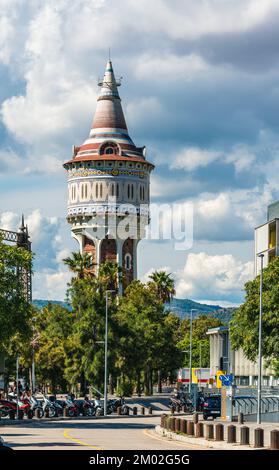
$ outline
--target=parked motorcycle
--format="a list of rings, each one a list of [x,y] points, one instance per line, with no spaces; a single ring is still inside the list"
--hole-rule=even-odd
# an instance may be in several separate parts
[[[71,417],[78,416],[78,408],[74,401],[73,397],[70,394],[66,399],[66,406],[68,410],[68,414],[70,418]]]
[[[56,416],[56,409],[55,407],[49,399],[44,395],[43,396],[43,400],[42,405],[43,413],[45,416],[47,411],[50,418],[52,418]]]
[[[117,412],[119,407],[121,408],[121,414],[126,415],[128,414],[128,406],[126,405],[124,397],[119,397],[121,398],[113,399],[109,400],[107,410],[108,414]]]
[[[17,404],[16,402],[11,400],[2,399],[0,400],[1,412],[1,416],[4,417],[9,417],[12,415],[16,415],[17,411]],[[30,409],[30,405],[29,407],[25,404],[20,401],[18,403],[19,415],[19,419],[23,419],[25,413],[28,414],[28,410]]]
[[[35,414],[35,413],[37,409],[38,417],[41,418],[42,418],[44,414],[44,412],[43,408],[41,404],[34,395],[31,395],[29,398],[29,400],[33,414]]]
[[[51,395],[47,397],[51,404],[55,409],[55,416],[58,416],[56,417],[63,415],[63,410],[65,405],[65,401],[63,400],[57,400],[55,396],[53,395]]]

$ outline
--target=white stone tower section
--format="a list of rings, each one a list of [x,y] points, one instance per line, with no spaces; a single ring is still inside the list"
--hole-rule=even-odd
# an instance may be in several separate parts
[[[81,252],[87,252],[91,254],[97,272],[100,264],[105,261],[112,261],[118,263],[122,267],[123,281],[119,281],[119,291],[121,295],[126,286],[137,277],[137,246],[140,239],[144,237],[145,229],[149,222],[150,174],[155,166],[145,159],[145,147],[136,147],[129,135],[118,91],[121,81],[115,79],[111,61],[107,63],[103,80],[99,82],[100,90],[95,114],[89,136],[80,147],[73,147],[72,159],[63,165],[68,174],[68,212],[67,219],[71,227],[72,236],[78,241]]]

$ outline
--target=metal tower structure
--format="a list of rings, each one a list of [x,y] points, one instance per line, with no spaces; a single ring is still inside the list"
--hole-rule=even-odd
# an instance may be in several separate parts
[[[32,249],[31,248],[31,243],[27,227],[24,223],[24,216],[22,216],[22,220],[21,225],[18,232],[0,229],[0,235],[4,241],[16,244],[16,246],[21,247],[25,249],[31,253]],[[22,281],[24,294],[27,301],[30,302],[32,301],[32,277],[31,268],[27,269],[19,266],[18,271],[18,275]]]

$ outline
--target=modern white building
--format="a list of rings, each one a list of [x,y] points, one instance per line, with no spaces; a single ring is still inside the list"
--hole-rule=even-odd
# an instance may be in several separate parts
[[[210,341],[210,377],[215,378],[217,371],[222,370],[234,374],[236,385],[249,386],[253,386],[257,385],[258,369],[258,364],[247,359],[244,355],[242,349],[234,350],[231,347],[229,336],[229,329],[225,326],[219,326],[221,327],[212,328],[207,331]],[[278,385],[278,379],[273,377],[273,371],[269,368],[263,367],[262,374],[263,378],[262,379],[263,386],[273,386]]]
[[[255,276],[259,275],[261,267],[260,262],[259,254],[264,254],[263,262],[263,266],[266,267],[274,257],[279,255],[279,201],[277,201],[272,204],[268,206],[267,217],[267,222],[255,228],[255,241],[254,264]]]

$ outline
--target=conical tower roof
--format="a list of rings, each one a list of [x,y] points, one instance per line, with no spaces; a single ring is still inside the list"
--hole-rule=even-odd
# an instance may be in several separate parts
[[[117,132],[127,132],[127,128],[118,91],[118,86],[120,86],[120,80],[116,81],[111,61],[108,61],[104,75],[103,80],[99,81],[99,85],[101,88],[100,94],[97,101],[97,106],[92,126],[93,134],[94,136],[94,130],[98,132],[107,130]]]
[[[111,159],[119,159],[123,160],[130,159],[138,161],[145,160],[145,156],[144,147],[137,148],[129,135],[123,111],[120,97],[118,92],[118,88],[121,84],[121,80],[115,78],[111,60],[109,60],[106,65],[104,76],[99,82],[100,92],[97,101],[97,106],[88,138],[84,142],[80,147],[74,147],[73,155],[73,159],[64,165],[78,161],[91,160],[99,160],[101,155],[104,160]],[[107,154],[105,150],[105,146],[111,144],[116,147],[113,156]]]

